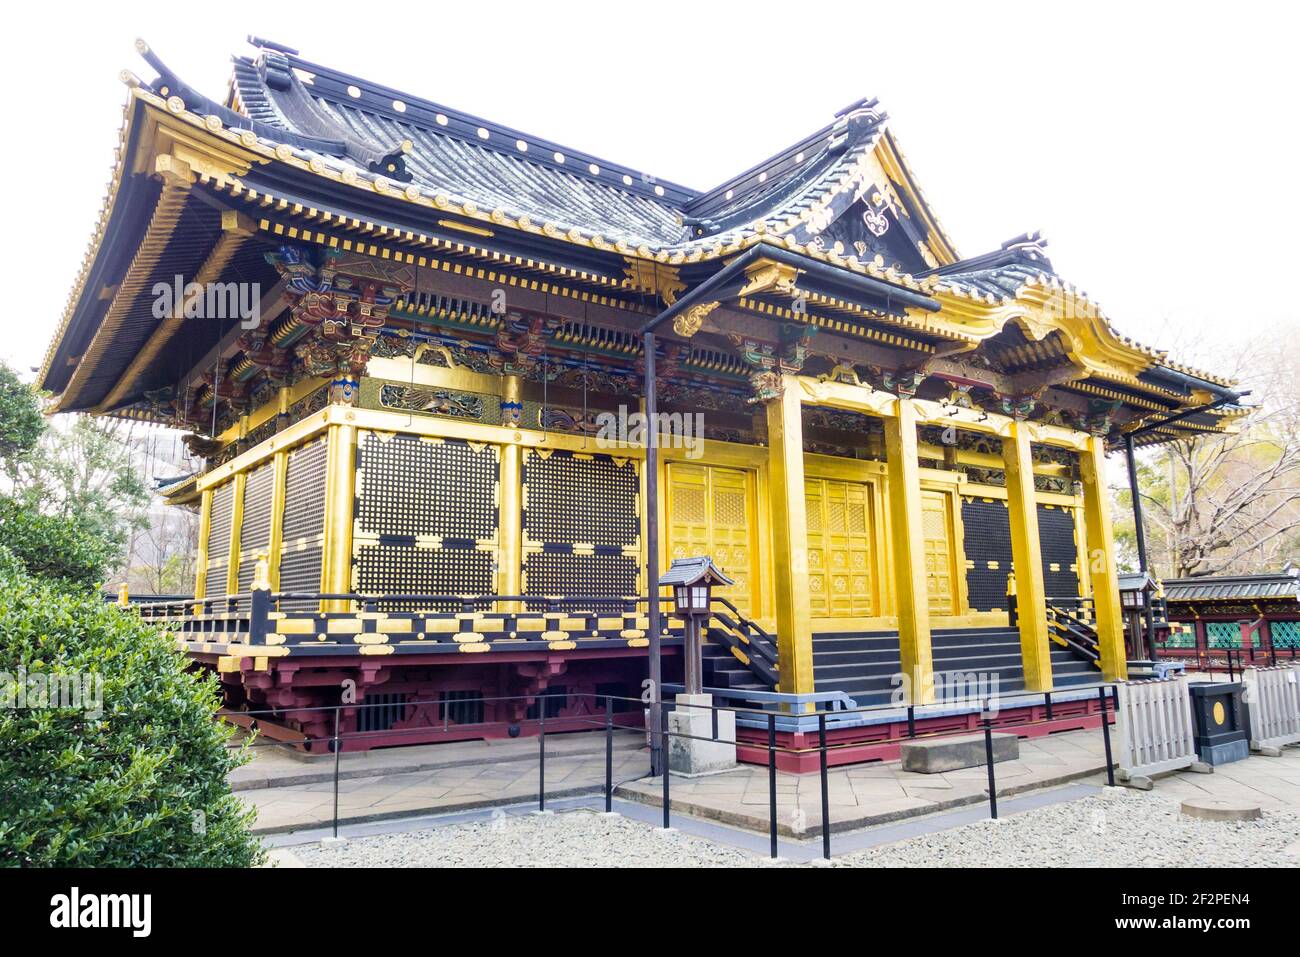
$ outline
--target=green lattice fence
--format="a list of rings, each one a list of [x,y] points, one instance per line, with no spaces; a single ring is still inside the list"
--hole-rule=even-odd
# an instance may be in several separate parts
[[[1300,649],[1300,621],[1273,621],[1268,624],[1274,649],[1283,650]]]
[[[1235,649],[1243,647],[1240,624],[1234,622],[1206,622],[1208,649]]]

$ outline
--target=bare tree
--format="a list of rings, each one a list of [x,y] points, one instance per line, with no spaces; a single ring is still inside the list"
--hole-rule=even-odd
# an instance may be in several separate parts
[[[1297,329],[1281,329],[1245,342],[1235,353],[1210,357],[1208,364],[1237,378],[1257,410],[1240,421],[1236,434],[1173,441],[1142,454],[1138,479],[1147,523],[1149,554],[1154,572],[1168,578],[1265,571],[1295,558],[1300,540],[1300,361],[1290,347]]]

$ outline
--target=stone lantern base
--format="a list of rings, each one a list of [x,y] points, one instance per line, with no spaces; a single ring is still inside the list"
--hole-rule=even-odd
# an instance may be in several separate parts
[[[709,709],[713,704],[712,696],[705,694],[694,695],[678,694],[675,699],[678,707],[669,714],[668,767],[673,772],[690,775],[711,773],[736,767],[735,711],[717,711],[717,739],[712,741],[714,712]]]

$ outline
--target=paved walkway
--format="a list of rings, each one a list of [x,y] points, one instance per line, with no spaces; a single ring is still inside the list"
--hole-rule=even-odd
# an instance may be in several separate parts
[[[831,831],[840,832],[894,821],[987,800],[987,769],[980,767],[935,774],[904,772],[897,761],[835,768],[827,774]],[[995,765],[998,794],[1005,796],[1087,777],[1105,768],[1104,746],[1100,730],[1073,732],[1019,741],[1020,758]],[[733,771],[691,779],[674,776],[670,783],[671,809],[729,824],[766,832],[769,826],[768,768],[744,765]],[[778,833],[797,838],[821,831],[821,788],[819,775],[777,773]],[[621,785],[616,792],[627,799],[662,806],[662,778],[649,778]]]
[[[537,800],[539,780],[535,738],[533,743],[534,760],[515,760],[346,778],[339,781],[339,819],[354,823],[422,813],[447,812]],[[322,826],[333,822],[334,784],[332,776],[315,782],[238,791],[239,798],[258,811],[254,832],[273,833]],[[545,771],[547,800],[603,788],[605,777],[603,738],[600,752],[573,756],[548,754]],[[615,783],[646,774],[649,763],[645,752],[625,748],[614,752],[613,771]]]
[[[1246,800],[1259,804],[1263,809],[1300,811],[1300,746],[1283,749],[1280,757],[1252,756],[1248,759],[1216,767],[1212,774],[1200,774],[1185,771],[1155,778],[1154,790],[1180,801],[1193,797],[1208,797]]]

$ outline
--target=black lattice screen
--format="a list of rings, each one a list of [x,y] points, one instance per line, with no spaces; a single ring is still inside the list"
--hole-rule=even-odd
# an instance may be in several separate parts
[[[431,440],[413,436],[364,432],[358,451],[357,519],[354,540],[354,587],[367,594],[491,594],[495,589],[499,458],[497,446],[479,446],[456,440]]]
[[[326,441],[322,438],[296,448],[288,454],[285,509],[283,519],[283,543],[279,569],[279,590],[285,592],[299,592],[316,593],[320,591],[323,552],[326,464]]]
[[[237,591],[242,594],[250,590],[259,554],[267,553],[269,546],[272,499],[274,479],[274,465],[269,461],[248,473],[245,490],[240,535],[240,547]]]
[[[962,517],[966,558],[974,566],[966,568],[968,599],[971,609],[981,611],[1007,609],[1007,578],[1012,568],[1012,552],[1007,504],[1001,499],[965,498],[962,502]]]
[[[206,573],[206,596],[210,597],[227,594],[226,578],[230,555],[235,483],[233,479],[213,489],[209,528]]]
[[[1075,534],[1074,509],[1038,504],[1037,509],[1040,545],[1046,594],[1048,598],[1061,597],[1073,598],[1079,596],[1079,580],[1077,568],[1078,556]]]
[[[528,594],[582,596],[627,595],[636,593],[639,543],[639,478],[635,464],[608,456],[557,452],[545,457],[530,451],[524,461],[523,480],[526,488],[524,582]]]

